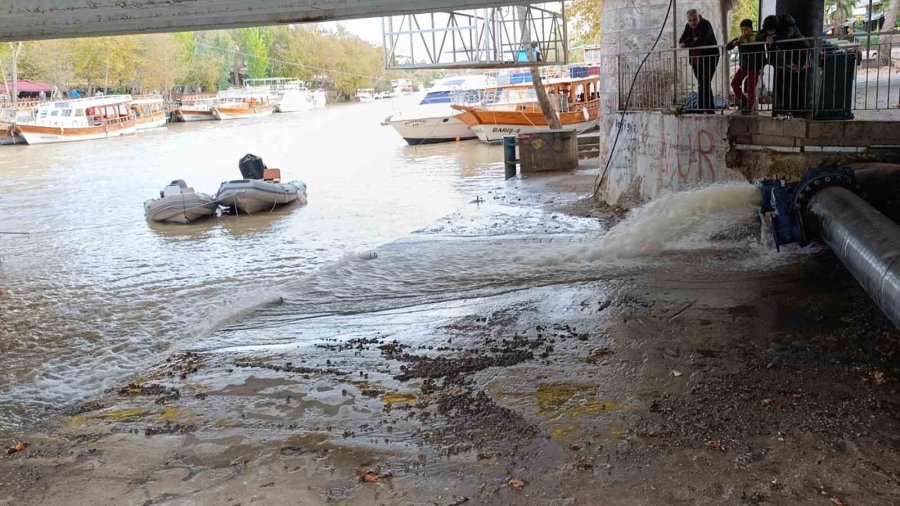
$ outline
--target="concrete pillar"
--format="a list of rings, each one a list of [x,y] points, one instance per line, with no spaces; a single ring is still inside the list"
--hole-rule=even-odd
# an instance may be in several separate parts
[[[522,174],[527,174],[545,171],[559,171],[572,170],[578,167],[578,157],[577,152],[578,138],[574,129],[564,129],[526,134],[519,134],[518,139],[520,161]]]
[[[780,15],[785,14],[789,14],[794,18],[801,33],[807,37],[821,37],[823,32],[824,6],[824,0],[776,0],[776,13]]]

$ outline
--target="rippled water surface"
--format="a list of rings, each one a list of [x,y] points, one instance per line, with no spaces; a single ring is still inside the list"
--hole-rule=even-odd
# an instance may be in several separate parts
[[[213,331],[239,319],[248,309],[284,297],[289,300],[308,296],[303,278],[324,265],[361,259],[370,249],[431,226],[453,232],[467,217],[442,226],[439,219],[467,206],[474,195],[502,185],[502,150],[475,141],[410,148],[389,128],[378,125],[398,104],[377,102],[336,106],[306,114],[286,114],[258,120],[173,124],[166,129],[115,139],[53,145],[0,147],[0,232],[0,286],[0,428],[10,428],[43,412],[103,390],[174,350],[203,346]],[[247,152],[261,155],[269,166],[281,167],[284,179],[301,179],[309,185],[309,205],[251,217],[227,217],[186,226],[148,224],[143,217],[142,201],[155,195],[168,182],[179,177],[198,190],[214,194],[222,181],[238,177],[237,160]]]

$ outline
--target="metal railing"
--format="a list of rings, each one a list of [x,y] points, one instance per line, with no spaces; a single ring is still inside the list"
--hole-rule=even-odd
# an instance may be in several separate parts
[[[699,48],[661,50],[648,53],[625,54],[617,56],[616,67],[618,78],[618,110],[679,110],[683,112],[714,112],[740,109],[770,112],[774,115],[787,115],[837,119],[855,111],[869,111],[900,110],[900,32],[881,33],[877,43],[872,43],[867,51],[862,43],[837,44],[827,39],[797,39],[780,41],[774,46],[763,43],[745,44],[743,53],[736,49],[727,52],[725,45]]]

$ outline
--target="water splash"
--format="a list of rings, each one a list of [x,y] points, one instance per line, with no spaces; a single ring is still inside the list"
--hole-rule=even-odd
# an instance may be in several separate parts
[[[761,203],[761,195],[755,185],[731,182],[714,184],[693,190],[665,194],[630,212],[628,216],[596,241],[563,249],[540,257],[536,261],[544,266],[566,262],[584,262],[653,255],[668,251],[699,249],[714,246],[713,236],[728,237],[730,231],[739,227],[753,224]]]

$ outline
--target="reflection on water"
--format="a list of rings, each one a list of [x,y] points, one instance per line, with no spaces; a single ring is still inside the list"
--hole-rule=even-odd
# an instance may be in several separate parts
[[[167,129],[103,141],[0,148],[0,230],[33,232],[30,236],[0,235],[0,352],[4,360],[0,382],[0,428],[9,427],[40,412],[102,390],[173,350],[190,347],[244,310],[298,290],[303,276],[350,253],[365,251],[423,228],[472,200],[472,193],[502,186],[501,150],[475,142],[409,147],[389,128],[378,124],[397,105],[379,102],[331,107],[307,113],[278,115],[260,120],[174,124]],[[300,179],[309,185],[309,205],[253,216],[229,216],[185,226],[149,224],[143,218],[143,201],[154,196],[170,180],[183,179],[197,190],[214,194],[221,182],[238,177],[237,161],[246,153],[260,154],[269,165],[281,168],[285,180]]]

